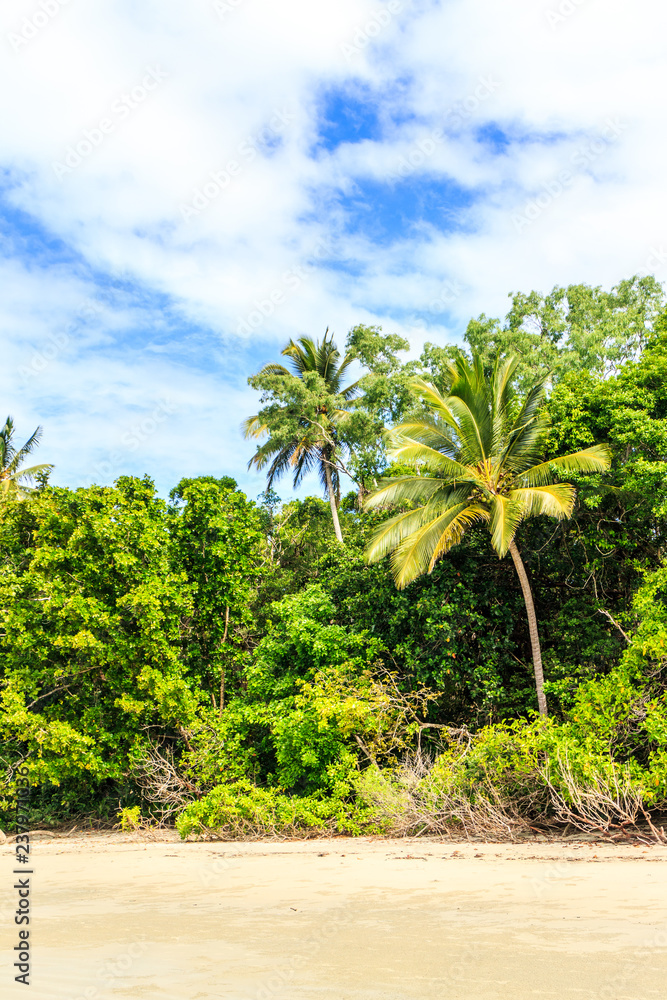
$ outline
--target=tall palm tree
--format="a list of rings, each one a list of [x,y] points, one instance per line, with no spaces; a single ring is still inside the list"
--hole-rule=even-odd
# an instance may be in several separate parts
[[[262,469],[270,462],[267,477],[267,489],[288,470],[293,471],[293,486],[297,486],[307,473],[316,467],[329,500],[335,533],[339,543],[343,542],[338,513],[338,505],[340,498],[341,447],[338,435],[338,426],[349,414],[346,404],[352,401],[359,391],[357,382],[343,388],[343,376],[355,357],[349,352],[342,358],[327,328],[322,342],[305,336],[288,343],[281,354],[290,358],[292,371],[277,363],[268,364],[253,378],[263,389],[272,376],[283,380],[281,389],[289,388],[289,379],[311,383],[309,375],[320,376],[306,406],[288,401],[269,417],[265,411],[246,420],[243,425],[246,438],[269,437],[259,448],[247,466]]]
[[[4,426],[0,432],[0,500],[4,499],[11,494],[21,497],[26,496],[30,488],[30,480],[35,476],[52,468],[51,464],[44,463],[29,467],[23,467],[22,464],[26,457],[32,453],[38,445],[42,434],[42,428],[38,427],[29,439],[22,447],[17,449],[13,444],[14,424],[12,417],[8,416]]]
[[[510,552],[520,581],[527,612],[539,711],[546,716],[547,711],[537,619],[529,580],[514,536],[522,520],[539,514],[561,519],[571,516],[577,491],[570,483],[556,482],[557,474],[599,472],[608,469],[611,457],[607,446],[599,445],[545,462],[541,461],[547,419],[544,409],[545,390],[543,380],[532,386],[521,403],[516,398],[512,385],[519,359],[497,360],[490,378],[485,375],[480,357],[474,356],[471,364],[462,356],[448,369],[446,394],[420,378],[412,383],[426,404],[428,413],[394,427],[391,455],[400,462],[414,466],[416,474],[390,479],[366,499],[366,507],[380,507],[411,501],[419,506],[390,518],[377,528],[366,550],[366,559],[373,563],[392,551],[392,567],[396,585],[401,589],[426,572],[431,573],[437,560],[458,543],[471,526],[484,523],[490,532],[492,544],[500,559]]]

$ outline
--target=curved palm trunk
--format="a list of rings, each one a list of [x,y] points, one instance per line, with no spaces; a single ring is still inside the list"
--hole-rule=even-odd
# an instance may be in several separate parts
[[[540,714],[546,717],[548,713],[546,699],[543,688],[544,681],[541,652],[537,622],[531,588],[521,556],[514,540],[512,540],[509,548],[520,582],[525,602],[528,620],[537,695],[538,705]]]
[[[221,676],[219,702],[219,715],[222,716],[224,706],[225,690],[225,673],[224,666],[221,666]],[[230,609],[228,605],[226,606],[225,621],[225,627],[222,641],[222,645],[226,642],[228,634],[229,618]]]
[[[339,520],[335,494],[332,481],[331,470],[329,463],[325,460],[324,464],[327,490],[331,509],[334,528],[337,539],[340,544],[344,544]]]

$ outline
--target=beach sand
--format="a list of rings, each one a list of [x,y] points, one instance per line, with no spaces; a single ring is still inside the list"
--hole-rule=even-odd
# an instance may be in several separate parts
[[[32,858],[31,987],[13,983],[11,948],[16,942],[13,844],[0,847],[0,893],[3,1000],[16,997],[99,1000],[118,998],[261,1000],[488,1000],[554,998],[561,1000],[643,1000],[667,997],[667,847],[583,842],[505,844],[455,843],[440,839],[401,840],[359,839],[246,843],[182,843],[169,833],[156,840],[143,835],[76,834],[66,838],[36,838]]]

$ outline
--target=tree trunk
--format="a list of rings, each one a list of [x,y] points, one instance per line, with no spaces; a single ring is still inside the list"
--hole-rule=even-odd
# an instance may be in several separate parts
[[[544,680],[539,636],[534,604],[530,584],[521,556],[514,540],[512,540],[509,548],[520,582],[525,602],[528,620],[538,704],[540,714],[546,717],[548,713],[546,699],[543,688]]]
[[[338,516],[337,504],[332,482],[331,469],[329,463],[325,460],[324,465],[327,488],[331,509],[334,528],[337,539],[340,544],[344,544]]]
[[[220,694],[219,707],[219,715],[222,716],[224,706],[225,688],[225,675],[224,666],[221,666]],[[228,605],[226,606],[225,621],[225,626],[222,644],[226,643],[228,634],[229,618],[230,609]]]

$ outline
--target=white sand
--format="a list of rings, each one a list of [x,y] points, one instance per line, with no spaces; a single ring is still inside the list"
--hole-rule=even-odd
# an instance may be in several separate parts
[[[458,844],[437,840],[338,840],[278,843],[182,844],[170,835],[159,841],[133,836],[96,834],[36,842],[33,858],[32,983],[29,989],[13,982],[10,953],[15,940],[12,844],[0,847],[1,998],[104,1000],[108,998],[320,1000],[487,1000],[549,998],[640,1000],[667,998],[667,849],[659,847],[537,843],[518,845]]]

